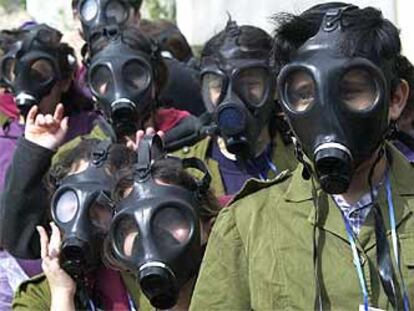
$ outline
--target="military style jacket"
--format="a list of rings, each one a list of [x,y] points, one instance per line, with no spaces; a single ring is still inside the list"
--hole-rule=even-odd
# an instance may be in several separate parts
[[[363,303],[363,296],[361,291],[350,245],[341,212],[331,197],[315,186],[317,199],[312,196],[313,189],[312,182],[302,179],[302,165],[291,175],[285,171],[273,182],[263,183],[253,180],[249,182],[230,207],[221,212],[211,233],[192,301],[191,310],[308,310],[315,309],[316,292],[315,287],[313,253],[314,226],[317,228],[318,249],[319,281],[324,310],[357,310]],[[389,170],[400,248],[401,269],[411,304],[414,304],[414,171],[408,161],[392,146],[387,144],[387,151],[391,158]],[[382,288],[376,266],[376,243],[373,212],[370,212],[357,238],[356,243],[368,292],[370,306],[385,309],[392,309]],[[387,200],[384,187],[380,187],[378,197],[378,203],[382,212],[391,250],[392,245]],[[319,218],[315,217],[316,207],[319,214]],[[391,251],[391,256],[395,265],[394,257]]]
[[[214,190],[217,197],[225,195],[225,188],[222,180],[218,162],[208,156],[209,150],[213,137],[208,137],[193,146],[189,147],[185,147],[175,152],[174,155],[182,158],[197,157],[205,162],[209,170],[212,177],[212,187]],[[297,165],[297,161],[295,157],[292,144],[286,145],[282,140],[279,134],[277,134],[273,142],[274,146],[271,158],[273,162],[280,171],[287,170],[293,171]],[[273,172],[269,172],[268,180],[276,177]]]
[[[15,294],[12,306],[13,310],[50,310],[51,304],[51,291],[46,276],[43,273],[21,284]],[[154,309],[146,298],[141,292],[135,278],[131,275],[126,273],[122,273],[122,278],[136,310],[141,310],[145,311],[154,310]]]

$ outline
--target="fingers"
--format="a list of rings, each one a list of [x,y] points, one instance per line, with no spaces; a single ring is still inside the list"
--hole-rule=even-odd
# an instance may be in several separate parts
[[[44,116],[45,125],[49,127],[55,125],[55,120],[52,115],[48,114],[49,115]]]
[[[60,253],[61,239],[61,235],[59,230],[57,226],[52,222],[50,224],[52,230],[52,234],[50,240],[49,246],[48,255],[52,258],[58,257]]]
[[[38,114],[36,117],[35,121],[35,125],[38,126],[44,126],[45,124],[45,116],[42,114]]]
[[[64,132],[65,134],[68,130],[69,122],[69,117],[65,117],[61,122],[61,128]]]
[[[146,131],[145,135],[155,135],[156,133],[155,129],[152,127],[150,127],[146,129]]]
[[[44,259],[48,256],[48,253],[49,239],[45,229],[41,226],[37,226],[36,228],[39,234],[41,247],[41,258]]]
[[[58,104],[55,110],[53,118],[58,122],[62,121],[62,120],[64,116],[64,108],[63,104],[59,103],[61,104]]]
[[[35,119],[38,112],[38,106],[36,105],[32,107],[31,108],[26,118],[26,123],[32,125],[35,123]]]
[[[165,133],[164,131],[158,131],[157,133],[158,137],[159,135],[161,139],[164,139]]]

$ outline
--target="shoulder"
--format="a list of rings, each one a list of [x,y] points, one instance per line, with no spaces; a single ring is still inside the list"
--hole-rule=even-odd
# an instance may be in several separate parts
[[[207,137],[191,146],[186,146],[174,152],[173,155],[183,158],[196,157],[205,160],[207,156],[208,149],[210,145],[211,141],[211,137]]]
[[[18,288],[15,294],[13,302],[13,309],[22,310],[26,309],[31,310],[46,310],[50,309],[51,296],[49,286],[45,275],[41,274],[22,283]]]
[[[69,141],[60,147],[57,152],[53,158],[52,163],[52,165],[55,165],[81,142],[82,140],[87,139],[95,139],[104,140],[108,137],[100,127],[99,125],[96,125],[89,134],[81,136],[79,136]]]

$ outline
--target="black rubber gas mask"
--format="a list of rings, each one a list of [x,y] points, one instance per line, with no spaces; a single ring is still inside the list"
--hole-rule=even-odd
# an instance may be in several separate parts
[[[62,34],[56,30],[45,25],[39,25],[28,31],[24,40],[17,42],[13,48],[3,58],[1,64],[1,74],[7,85],[9,85],[15,95],[17,105],[23,115],[26,115],[32,106],[39,104],[43,97],[47,96],[58,81],[62,79],[62,75],[59,64],[59,47]],[[76,61],[73,55],[72,59],[67,61]]]
[[[81,22],[84,37],[87,42],[93,41],[95,36],[100,34],[104,29],[108,30],[113,26],[122,26],[126,25],[131,16],[130,16],[134,10],[133,3],[129,0],[80,0],[77,8]]]
[[[170,185],[161,185],[154,180],[151,173],[151,162],[157,161],[157,157],[154,158],[154,153],[150,154],[148,150],[153,149],[153,142],[151,138],[139,146],[135,181],[132,192],[116,207],[117,213],[113,220],[109,235],[112,247],[112,256],[123,267],[137,274],[141,289],[154,307],[164,309],[173,307],[177,302],[179,292],[183,285],[198,273],[203,253],[200,224],[200,205],[199,196],[202,191],[207,191],[211,179],[204,164],[200,160],[192,158],[183,160],[176,158],[184,168],[194,168],[200,170],[204,173],[204,177],[193,192],[180,186]]]
[[[337,194],[346,192],[351,181],[354,169],[373,154],[383,140],[388,128],[388,103],[390,95],[390,84],[391,78],[387,78],[384,70],[367,58],[345,56],[341,50],[343,40],[347,30],[342,18],[343,11],[352,9],[352,6],[328,11],[325,16],[318,33],[304,44],[297,52],[291,62],[282,69],[278,79],[278,90],[284,111],[301,147],[308,158],[313,161],[316,172],[322,187],[328,193]]]
[[[121,137],[133,134],[144,125],[142,124],[154,107],[156,101],[153,95],[154,85],[154,74],[153,65],[151,61],[153,56],[137,50],[132,49],[128,44],[124,42],[122,35],[118,35],[114,38],[109,38],[109,44],[92,58],[88,70],[88,82],[92,92],[103,110],[107,118],[111,123],[118,137]],[[154,54],[157,50],[154,46]]]
[[[213,57],[207,57],[202,60],[201,76],[202,82],[202,92],[207,111],[213,113],[220,135],[224,140],[228,151],[239,157],[247,159],[255,156],[256,142],[262,131],[268,124],[275,104],[273,98],[275,91],[275,85],[268,59],[269,51],[257,49],[249,49],[238,46],[239,27],[231,20],[226,28],[227,38],[221,49]]]
[[[86,273],[96,268],[101,264],[103,241],[109,229],[113,214],[114,208],[111,198],[111,193],[114,186],[114,178],[108,174],[100,161],[89,164],[89,167],[84,171],[80,173],[68,176],[61,181],[58,189],[55,193],[52,199],[52,216],[54,221],[61,231],[63,235],[60,262],[63,269],[76,280],[82,280]]]

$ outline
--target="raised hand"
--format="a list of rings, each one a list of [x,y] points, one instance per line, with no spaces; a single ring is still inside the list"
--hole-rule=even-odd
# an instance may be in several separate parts
[[[135,141],[132,139],[128,137],[126,137],[127,142],[126,145],[128,148],[134,151],[137,151],[140,141],[144,138],[145,135],[152,135],[156,134],[162,138],[166,135],[165,134],[163,131],[160,131],[156,132],[154,128],[150,127],[148,128],[147,128],[145,132],[142,130],[137,131]]]
[[[36,227],[40,237],[41,248],[42,268],[48,280],[52,298],[52,310],[74,310],[74,299],[76,291],[76,283],[60,266],[59,260],[61,243],[61,234],[56,225],[52,221],[51,225],[52,231],[50,241],[45,229],[40,226]]]
[[[25,130],[25,138],[31,142],[51,150],[55,150],[62,144],[68,129],[68,117],[64,117],[64,108],[62,104],[58,104],[56,108],[53,116],[49,114],[45,115],[38,113],[38,107],[34,106],[31,108],[27,116]]]

